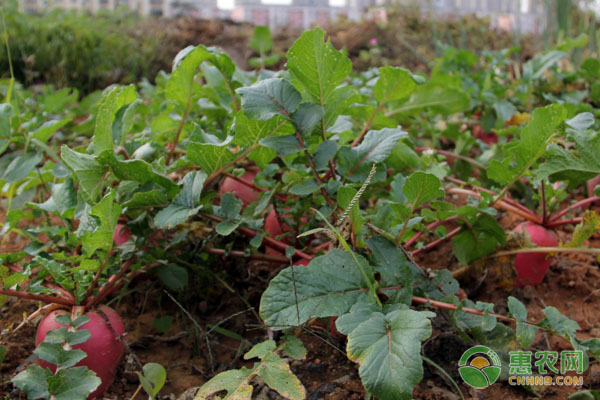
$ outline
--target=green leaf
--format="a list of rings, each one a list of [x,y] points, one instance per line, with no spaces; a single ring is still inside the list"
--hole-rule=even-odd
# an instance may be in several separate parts
[[[337,153],[338,147],[336,142],[332,140],[327,140],[320,143],[314,155],[313,160],[315,167],[316,171],[321,171],[327,169],[329,161],[332,160],[336,153]]]
[[[490,164],[487,171],[488,177],[503,185],[508,185],[515,181],[517,178],[526,173],[533,163],[545,153],[547,145],[559,124],[565,120],[566,116],[566,110],[562,105],[554,104],[546,107],[536,109],[533,113],[531,119],[521,132],[520,140],[513,140],[509,145],[511,150],[502,162],[494,159]]]
[[[197,214],[202,207],[199,203],[202,190],[204,183],[208,177],[203,171],[193,171],[186,174],[182,180],[183,185],[181,191],[166,208],[161,209],[156,215],[154,221],[155,226],[162,229],[170,229],[181,223],[186,221],[190,217]]]
[[[196,84],[194,78],[199,69],[201,64],[206,61],[215,66],[227,81],[231,80],[232,75],[235,70],[235,66],[229,57],[224,53],[214,49],[208,49],[201,45],[195,46],[189,46],[178,53],[173,63],[173,71],[167,82],[165,94],[167,98],[173,101],[182,108],[186,108],[189,102],[191,103],[194,92],[194,87]]]
[[[170,179],[165,176],[154,171],[151,165],[145,161],[132,159],[122,161],[117,159],[112,151],[106,151],[96,157],[96,160],[103,166],[108,165],[117,178],[124,181],[134,181],[143,185],[149,182],[153,182],[161,186],[166,190],[169,197],[173,196],[178,193],[179,189],[177,185]]]
[[[292,121],[305,140],[309,138],[311,133],[321,120],[323,116],[323,108],[313,103],[304,102],[300,104],[296,112],[292,116]]]
[[[34,169],[36,165],[42,161],[43,157],[43,153],[33,153],[29,152],[26,154],[20,154],[16,156],[6,168],[2,177],[2,179],[8,183],[13,183],[21,180],[28,176],[30,172]]]
[[[224,219],[224,221],[220,222],[216,227],[216,231],[221,235],[226,236],[230,234],[241,224],[242,220],[240,214],[243,204],[243,202],[235,197],[230,193],[225,193],[221,199],[221,206],[217,207],[214,207],[215,215]]]
[[[306,359],[307,354],[307,350],[300,339],[290,334],[287,334],[284,339],[284,341],[281,347],[281,351],[285,354],[291,358],[298,360],[302,360]]]
[[[55,343],[41,342],[34,351],[34,354],[43,360],[60,368],[69,368],[75,365],[87,356],[86,353],[81,350],[64,350],[61,344]]]
[[[233,140],[233,136],[229,136],[224,141],[215,144],[192,142],[187,146],[187,158],[195,164],[198,165],[209,175],[223,167],[235,158],[235,155],[229,150],[229,146]]]
[[[260,143],[263,146],[274,149],[278,155],[282,157],[299,152],[303,151],[303,148],[300,143],[296,134],[290,134],[292,135],[282,136],[269,137],[261,140]]]
[[[298,107],[301,101],[301,95],[290,83],[280,78],[272,78],[260,81],[250,86],[237,89],[237,93],[241,94],[242,102],[242,109],[249,118],[260,120],[268,120],[277,115],[289,119]]]
[[[269,26],[255,26],[253,36],[249,42],[249,46],[255,51],[261,55],[261,56],[267,53],[272,49],[273,41],[270,31]]]
[[[536,178],[540,180],[548,178],[552,181],[563,180],[569,180],[578,183],[594,177],[600,173],[600,135],[587,131],[582,132],[574,132],[570,135],[575,144],[575,150],[569,150],[554,143],[550,144],[545,162],[539,168],[536,174]]]
[[[341,175],[353,181],[364,181],[364,174],[369,172],[373,163],[379,163],[385,161],[398,141],[408,135],[405,131],[398,129],[385,128],[380,130],[372,130],[367,133],[361,143],[357,147],[344,146],[339,151],[338,169]],[[355,175],[355,177],[349,178]]]
[[[55,260],[46,258],[40,256],[36,256],[33,261],[38,263],[42,265],[45,271],[46,271],[52,276],[56,283],[65,289],[71,291],[75,288],[75,283],[72,276],[67,273],[65,266],[59,263]]]
[[[401,173],[397,173],[394,177],[390,185],[391,186],[390,197],[393,201],[399,204],[406,204],[408,201],[407,197],[404,194],[403,188],[406,182],[406,178]]]
[[[288,121],[282,118],[273,118],[267,121],[254,120],[249,119],[242,111],[235,116],[234,127],[235,135],[232,141],[232,145],[238,145],[243,148],[248,148],[257,144],[263,139],[270,137],[288,135],[294,133],[294,129]]]
[[[143,374],[139,372],[136,372],[144,389],[153,400],[160,391],[164,385],[166,378],[167,374],[165,369],[162,365],[155,363],[146,363],[143,367]]]
[[[405,287],[410,288],[414,283],[415,279],[415,275],[418,271],[417,267],[411,262],[410,262],[402,251],[386,238],[380,236],[376,236],[366,240],[368,247],[372,252],[375,263],[374,271],[380,274],[380,285],[382,290],[389,286],[396,286],[400,284]],[[398,289],[394,289],[384,292],[391,298]]]
[[[64,218],[71,219],[75,213],[75,207],[77,207],[77,191],[70,176],[62,183],[59,183],[52,185],[52,196],[43,203],[27,203],[27,206],[54,213],[56,213]]]
[[[100,154],[105,151],[113,149],[113,123],[118,110],[136,100],[138,96],[134,85],[130,85],[125,87],[115,86],[107,90],[100,101],[98,107],[98,112],[96,118],[96,124],[93,138],[94,150],[94,154]]]
[[[410,175],[406,180],[402,188],[404,195],[414,209],[424,203],[428,202],[437,198],[444,197],[445,193],[441,186],[441,181],[433,174],[417,171]]]
[[[578,114],[574,117],[565,121],[566,125],[575,130],[580,132],[585,130],[593,126],[595,122],[594,115],[590,112],[585,112]]]
[[[288,51],[286,65],[295,83],[302,87],[314,102],[322,106],[329,102],[330,97],[335,88],[341,84],[351,71],[352,63],[343,53],[335,49],[330,41],[325,42],[325,32],[318,27],[302,34]]]
[[[596,390],[582,390],[575,393],[568,395],[568,399],[571,400],[600,400],[600,391]]]
[[[65,119],[47,121],[39,127],[36,131],[31,133],[31,136],[36,139],[43,143],[45,143],[49,140],[52,135],[70,122],[72,118],[63,118]]]
[[[228,371],[221,373],[202,386],[196,395],[195,400],[202,400],[219,391],[226,390],[227,394],[225,398],[233,400],[250,399],[252,394],[252,388],[249,384],[250,379],[256,375],[260,376],[270,388],[278,392],[286,399],[301,400],[306,398],[306,391],[302,384],[292,372],[287,362],[275,353],[280,350],[302,356],[302,344],[286,336],[285,341],[278,349],[274,341],[270,340],[254,345],[251,350],[244,355],[245,360],[259,357],[260,361],[255,363],[252,369],[245,369]]]
[[[299,379],[292,372],[288,363],[276,354],[271,352],[264,356],[262,363],[262,367],[257,369],[257,375],[261,377],[270,388],[276,391],[285,398],[289,399],[302,400],[306,398],[306,391]]]
[[[170,289],[174,291],[182,291],[187,285],[189,280],[188,275],[187,269],[181,266],[174,264],[168,264],[157,267],[157,274],[160,280]]]
[[[224,390],[227,392],[225,399],[238,400],[251,400],[253,388],[247,382],[248,377],[254,371],[244,368],[240,370],[231,370],[220,373],[204,384],[196,394],[194,400],[205,400],[215,393]]]
[[[55,204],[57,212],[64,218],[73,218],[75,209],[77,205],[77,193],[72,179],[69,177],[62,183],[53,185],[51,190],[52,194],[51,198]]]
[[[0,365],[2,364],[5,358],[7,352],[6,349],[3,345],[0,345]]]
[[[132,208],[144,208],[160,206],[166,205],[168,201],[165,191],[160,189],[154,189],[144,192],[138,192],[134,193],[132,197],[127,201],[121,204],[123,207]]]
[[[55,400],[81,400],[85,399],[95,390],[100,386],[101,381],[94,372],[85,367],[77,367],[58,371],[56,376],[48,378],[50,392]]]
[[[90,331],[86,329],[79,330],[75,331],[70,331],[63,327],[58,328],[60,329],[55,329],[48,332],[43,342],[49,343],[68,344],[72,346],[86,342],[91,336]]]
[[[90,322],[90,318],[88,316],[84,315],[83,315],[76,318],[72,321],[71,326],[76,329],[78,329],[80,328],[87,323]]]
[[[386,161],[386,165],[398,171],[408,169],[420,169],[421,165],[421,161],[419,157],[415,151],[409,146],[403,142],[399,142],[393,149]]]
[[[136,99],[127,106],[123,114],[121,124],[120,133],[119,137],[114,137],[114,139],[117,143],[120,142],[124,144],[124,141],[131,132],[133,126],[135,121],[136,115],[140,115],[140,109],[143,107],[144,103],[142,99]]]
[[[526,80],[537,79],[541,78],[544,72],[549,68],[556,64],[561,60],[567,56],[567,53],[561,51],[553,50],[543,54],[535,57],[523,65],[523,78]]]
[[[93,156],[81,153],[75,152],[65,145],[61,146],[61,158],[74,173],[79,183],[80,188],[87,198],[94,201],[98,196],[104,184],[103,179],[106,169],[106,168],[96,161]]]
[[[509,295],[508,300],[508,308],[511,316],[517,320],[516,325],[516,338],[519,344],[523,348],[529,348],[535,339],[535,335],[538,329],[524,323],[527,322],[527,309],[519,300]]]
[[[565,316],[557,309],[554,307],[551,306],[544,308],[543,312],[547,316],[544,320],[539,323],[539,325],[546,327],[559,334],[565,337],[568,336],[575,337],[575,334],[580,328],[579,324]]]
[[[362,100],[356,88],[352,86],[342,86],[333,90],[328,99],[328,103],[324,107],[325,114],[323,120],[323,127],[327,129],[333,126],[337,120],[339,116],[343,113],[353,104]]]
[[[454,88],[450,88],[425,86],[413,93],[409,99],[404,103],[394,107],[386,113],[386,116],[392,116],[398,114],[412,114],[426,108],[430,108],[439,113],[448,114],[457,113],[466,110],[470,107],[470,100],[468,95],[461,90]]]
[[[307,196],[317,191],[320,187],[314,178],[292,186],[289,190],[290,193],[301,196]]]
[[[28,396],[29,399],[49,398],[48,386],[47,379],[53,375],[49,369],[44,369],[37,365],[29,365],[25,371],[21,372],[13,378],[11,382]]]
[[[386,315],[379,313],[373,313],[369,319],[359,325],[348,334],[347,353],[350,359],[360,364],[359,373],[363,384],[369,393],[383,400],[394,399],[411,399],[413,388],[419,383],[423,376],[423,371],[421,353],[421,342],[431,335],[431,324],[429,319],[436,315],[429,312],[419,312],[409,309],[394,311]]]
[[[412,78],[410,73],[407,69],[392,67],[383,67],[379,69],[380,73],[380,77],[374,87],[373,95],[380,105],[390,101],[399,100],[407,96],[413,92],[416,86],[415,82]]]
[[[11,126],[10,121],[12,112],[12,108],[11,104],[7,103],[2,103],[4,104],[0,104],[0,138],[7,139],[11,138]],[[1,152],[2,153],[3,149]]]
[[[570,242],[564,245],[564,247],[572,247],[577,248],[583,246],[584,242],[594,235],[596,232],[600,231],[600,217],[595,212],[590,210],[586,210],[583,217],[582,221],[576,226],[574,231]]]
[[[170,316],[166,315],[165,316],[159,317],[155,317],[153,320],[152,324],[155,329],[162,333],[167,333],[171,327],[172,325],[172,319]]]
[[[113,236],[117,222],[121,214],[122,210],[121,206],[115,202],[115,192],[109,191],[99,203],[91,208],[90,216],[98,218],[95,223],[89,222],[87,223],[95,225],[91,231],[89,225],[85,228],[80,225],[80,229],[83,234],[81,239],[84,251],[89,256],[93,255],[97,249],[106,251],[113,246]]]
[[[487,214],[481,214],[471,226],[471,229],[465,228],[457,235],[452,240],[455,255],[462,265],[467,265],[477,259],[494,252],[500,244],[504,245],[506,241],[504,229],[498,223],[495,218]]]
[[[260,305],[260,314],[267,325],[277,330],[300,325],[312,317],[319,317],[338,316],[348,312],[353,305],[360,302],[367,302],[370,296],[367,286],[351,255],[343,250],[335,249],[324,255],[314,258],[306,268],[290,267],[282,270],[276,277],[272,279],[267,289],[263,294]],[[361,255],[356,255],[365,269],[371,269],[366,261]]]
[[[515,106],[511,103],[505,100],[502,100],[494,104],[494,109],[496,113],[497,118],[497,122],[496,127],[504,127],[505,122],[511,118],[518,111]]]

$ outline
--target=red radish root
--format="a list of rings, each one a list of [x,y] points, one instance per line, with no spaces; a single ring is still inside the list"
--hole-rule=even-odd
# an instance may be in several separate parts
[[[548,258],[547,253],[540,253],[529,252],[517,254],[515,260],[515,267],[517,274],[516,285],[519,287],[530,285],[536,285],[541,283],[552,262],[552,258]],[[526,233],[529,237],[531,242],[536,245],[542,247],[555,247],[559,244],[556,234],[552,231],[545,228],[540,225],[529,222],[524,222],[517,226],[513,231]]]
[[[260,192],[231,178],[226,177],[223,181],[219,189],[219,194],[222,195],[228,193],[233,193],[233,195],[241,200],[244,204],[246,206],[259,199]],[[248,168],[245,173],[240,179],[251,184],[260,170],[253,168]]]
[[[90,395],[89,399],[101,397],[113,383],[121,359],[125,349],[124,343],[120,338],[125,331],[123,323],[120,317],[111,307],[102,306],[96,311],[89,312],[85,314],[91,320],[78,329],[88,329],[91,335],[88,341],[72,347],[83,351],[88,355],[76,366],[85,366],[96,373],[103,383]],[[39,324],[36,335],[36,347],[44,340],[48,332],[63,326],[55,321],[56,317],[62,314],[69,314],[64,310],[55,310],[48,314]],[[44,368],[50,368],[54,373],[57,367],[39,359],[39,364]],[[110,327],[106,320],[110,321]]]

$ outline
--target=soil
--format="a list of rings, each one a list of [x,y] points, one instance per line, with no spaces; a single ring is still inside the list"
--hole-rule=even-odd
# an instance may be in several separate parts
[[[263,329],[256,313],[261,293],[278,268],[260,261],[231,260],[219,256],[211,259],[213,265],[222,266],[222,276],[233,289],[234,294],[216,282],[206,282],[199,277],[193,278],[190,287],[195,288],[184,293],[170,295],[150,277],[143,277],[129,284],[126,296],[111,298],[110,306],[118,311],[125,322],[129,349],[121,364],[116,380],[105,397],[113,399],[130,399],[140,384],[136,373],[139,363],[156,362],[167,368],[168,380],[159,398],[166,399],[191,399],[199,386],[218,373],[229,369],[252,365],[252,361],[245,361],[242,356],[255,344],[277,334]],[[495,302],[495,312],[506,314],[506,297],[514,296],[526,304],[530,321],[542,319],[545,306],[554,306],[581,326],[580,338],[600,337],[600,262],[592,255],[563,253],[556,256],[542,284],[536,287],[510,288],[514,277],[497,261],[488,258],[484,269],[477,269],[478,276],[469,279],[469,273],[461,278],[461,286],[472,301]],[[308,350],[307,360],[291,361],[291,369],[305,386],[309,399],[365,399],[365,393],[358,375],[358,366],[345,357],[345,337],[331,334],[326,326],[315,324],[296,333]],[[12,377],[33,361],[35,327],[39,317],[15,331],[26,315],[30,315],[38,309],[38,304],[28,301],[9,299],[0,309],[0,344],[6,347],[7,355],[0,368],[0,393],[3,399],[25,399],[9,382]],[[424,354],[442,368],[459,386],[466,399],[534,399],[532,393],[498,382],[485,390],[475,390],[463,383],[458,373],[457,364],[462,352],[471,346],[461,339],[441,315],[433,321],[434,334],[423,346]],[[456,389],[446,376],[430,364],[424,363],[424,379],[412,392],[415,399],[459,399]],[[451,243],[446,242],[432,250],[418,255],[415,260],[424,267],[458,269],[458,263],[453,256]],[[568,342],[539,332],[533,347],[558,351],[569,348]],[[584,377],[584,389],[600,388],[600,364],[592,362]],[[547,399],[562,399],[582,388],[566,387],[539,389],[540,396]],[[277,399],[281,397],[260,382],[255,381],[253,399]],[[0,253],[18,251],[23,245],[15,235],[9,235],[0,246]],[[501,212],[499,221],[508,233],[521,221],[510,214]],[[172,321],[167,331],[157,330],[156,319],[170,317]],[[573,227],[565,226],[556,232],[563,242],[570,238]],[[585,245],[600,248],[600,238],[597,234]],[[487,270],[482,280],[480,273]],[[246,339],[239,341],[237,334]]]

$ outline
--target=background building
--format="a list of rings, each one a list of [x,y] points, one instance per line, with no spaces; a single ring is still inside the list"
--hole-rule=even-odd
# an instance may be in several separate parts
[[[373,9],[375,16],[384,21],[386,7],[401,4],[416,4],[425,12],[432,12],[443,16],[472,14],[482,17],[489,17],[492,26],[511,31],[541,32],[544,26],[546,7],[542,0],[360,0],[346,0],[344,5],[331,5],[328,0],[292,0],[287,4],[263,4],[261,0],[235,0],[233,10],[219,9],[217,0],[19,0],[20,6],[24,12],[35,13],[51,7],[56,7],[88,10],[93,13],[103,9],[115,10],[122,6],[146,15],[170,17],[180,15],[189,15],[201,18],[228,18],[241,22],[248,22],[258,25],[267,25],[272,28],[287,27],[294,29],[306,29],[316,24],[322,25],[329,21],[343,16],[352,20],[359,20],[369,8]]]
[[[507,30],[513,31],[517,30],[525,32],[541,32],[544,26],[546,7],[542,0],[431,0],[420,2],[421,7],[425,10],[444,15],[461,15],[472,14],[482,17],[488,17],[492,26]]]

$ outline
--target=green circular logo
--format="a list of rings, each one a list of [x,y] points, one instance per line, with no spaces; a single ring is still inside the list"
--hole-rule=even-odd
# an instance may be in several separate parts
[[[464,381],[472,387],[481,389],[486,388],[496,382],[500,375],[501,371],[501,362],[499,357],[495,351],[485,346],[474,346],[464,352],[459,362],[459,372]]]

